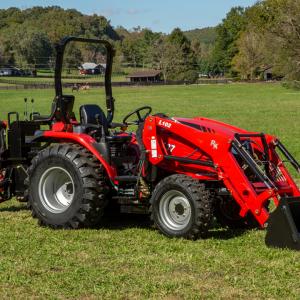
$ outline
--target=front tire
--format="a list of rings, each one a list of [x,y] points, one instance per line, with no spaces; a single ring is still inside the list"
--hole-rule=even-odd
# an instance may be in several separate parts
[[[94,227],[100,222],[106,203],[106,194],[107,189],[103,169],[100,163],[85,149],[77,145],[71,144],[59,144],[48,148],[42,151],[33,159],[31,167],[29,169],[29,205],[32,211],[32,215],[38,219],[40,224],[54,228],[71,228]]]
[[[169,237],[180,237],[193,240],[206,237],[212,221],[213,215],[213,210],[210,192],[206,189],[204,184],[187,176],[176,174],[163,179],[156,187],[151,198],[151,217],[155,224],[162,233]]]

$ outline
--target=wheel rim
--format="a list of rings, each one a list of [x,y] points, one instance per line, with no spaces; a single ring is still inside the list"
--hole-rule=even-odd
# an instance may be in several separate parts
[[[183,230],[189,223],[191,218],[191,206],[189,201],[186,196],[182,193],[176,190],[170,190],[163,195],[159,204],[159,211],[160,217],[165,226],[172,230],[179,231]]]
[[[61,213],[66,211],[70,206],[73,201],[74,197],[75,188],[73,180],[70,174],[65,169],[58,167],[53,167],[46,170],[42,175],[40,179],[38,188],[39,192],[39,196],[45,208],[53,213]]]

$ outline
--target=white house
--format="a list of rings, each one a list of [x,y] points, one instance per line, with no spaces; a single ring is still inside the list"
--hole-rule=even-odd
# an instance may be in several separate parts
[[[80,68],[79,67],[79,71],[81,75],[95,75],[104,74],[106,68],[106,64],[98,64],[94,63],[89,62],[82,64]]]

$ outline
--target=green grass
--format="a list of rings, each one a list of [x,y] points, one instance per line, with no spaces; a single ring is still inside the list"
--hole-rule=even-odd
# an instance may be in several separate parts
[[[210,238],[196,242],[165,238],[140,218],[112,220],[99,230],[57,231],[39,227],[22,204],[13,201],[0,205],[0,295],[4,298],[99,299],[202,299],[299,299],[300,253],[286,250],[267,249],[264,243],[264,231],[236,232],[217,229],[211,231]],[[246,84],[234,85],[154,87],[140,88],[119,88],[114,90],[116,101],[116,121],[138,106],[151,105],[155,112],[163,112],[173,116],[203,116],[213,118],[252,130],[261,131],[277,135],[296,156],[300,158],[299,125],[300,93],[287,90],[278,85]],[[34,97],[36,101],[35,109],[45,113],[49,111],[54,92],[46,90],[0,91],[1,119],[9,111],[18,109],[21,113],[23,106],[22,97]],[[76,110],[83,103],[98,103],[104,106],[103,89],[93,89],[89,91],[77,93]]]

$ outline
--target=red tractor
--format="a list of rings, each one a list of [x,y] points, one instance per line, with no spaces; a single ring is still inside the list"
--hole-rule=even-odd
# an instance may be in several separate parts
[[[216,121],[200,117],[190,119],[170,117],[162,113],[151,114],[152,110],[149,106],[139,108],[125,116],[122,123],[114,123],[114,102],[111,85],[111,73],[114,50],[107,41],[72,37],[67,37],[56,47],[57,53],[55,77],[55,95],[50,116],[42,116],[37,113],[32,114],[30,120],[21,121],[17,112],[8,113],[8,129],[2,122],[1,139],[1,201],[14,197],[27,200],[33,215],[41,224],[55,228],[77,228],[95,226],[101,221],[106,207],[109,203],[116,203],[124,213],[148,213],[159,230],[167,236],[194,239],[205,237],[215,216],[222,225],[234,228],[268,227],[266,243],[270,246],[296,249],[300,250],[300,191],[284,164],[283,159],[288,162],[300,173],[300,165],[276,137],[261,133],[251,132]],[[80,106],[80,119],[76,120],[73,110],[74,96],[63,95],[61,78],[63,58],[66,45],[71,42],[98,43],[105,46],[107,55],[105,83],[107,114],[97,105],[89,104]],[[128,125],[137,125],[136,133],[126,132]],[[274,212],[270,212],[271,201],[277,208]],[[8,147],[5,138],[6,132],[8,136]]]

